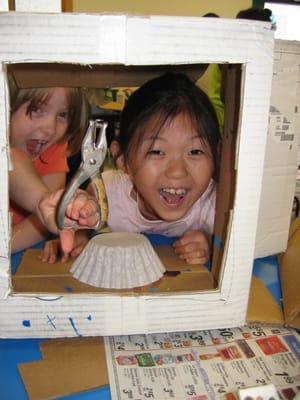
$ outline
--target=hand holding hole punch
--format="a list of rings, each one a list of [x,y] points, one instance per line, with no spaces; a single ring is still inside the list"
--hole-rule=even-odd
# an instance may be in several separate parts
[[[61,242],[61,246],[64,253],[70,253],[73,248],[75,231],[79,229],[100,229],[106,221],[108,212],[102,188],[103,184],[101,179],[100,172],[101,167],[105,159],[107,150],[106,131],[107,123],[101,120],[91,120],[86,134],[83,140],[81,149],[82,157],[81,165],[71,181],[64,191],[60,191],[43,196],[38,205],[38,213],[41,219],[47,227],[53,227],[54,223],[53,219],[56,212],[56,223],[59,231]],[[94,178],[100,200],[100,207],[97,197],[79,189],[80,185],[90,178]]]

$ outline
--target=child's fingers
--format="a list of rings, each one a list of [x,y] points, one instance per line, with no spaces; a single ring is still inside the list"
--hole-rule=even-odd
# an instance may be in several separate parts
[[[74,231],[71,229],[64,229],[59,232],[61,245],[61,249],[64,256],[65,255],[70,254],[73,248],[74,244]]]
[[[48,230],[54,233],[57,233],[57,227],[55,219],[55,213],[57,205],[60,199],[63,192],[63,188],[54,193],[45,193],[41,199],[38,203],[36,207],[36,213],[42,223],[46,226]]]
[[[73,249],[71,253],[71,256],[74,257],[78,256],[82,251],[84,249],[85,245],[80,245],[82,246],[78,246]]]
[[[65,253],[62,253],[60,261],[61,263],[65,263],[67,262],[69,258],[69,254]]]
[[[181,252],[175,251],[175,253],[181,258],[199,258],[208,257],[208,253],[207,253],[206,249],[201,248],[197,248],[190,251],[179,251]]]
[[[179,255],[182,254],[186,254],[196,252],[205,252],[205,254],[207,254],[209,250],[208,244],[204,243],[200,245],[198,242],[192,242],[184,245],[178,245],[174,247],[174,252]]]
[[[87,216],[80,216],[78,220],[78,227],[76,228],[83,229],[90,229],[94,228],[98,225],[100,218],[100,214],[97,210],[95,213],[94,211],[91,215]]]
[[[175,242],[173,247],[176,254],[181,254],[187,252],[189,252],[195,249],[199,248],[199,244],[191,243],[185,244],[177,243],[175,246]]]
[[[197,247],[199,248],[194,248],[190,251],[181,249],[181,251],[176,253],[179,257],[180,259],[184,260],[188,263],[193,264],[204,264],[208,259],[208,253],[206,249]]]
[[[82,251],[88,242],[88,238],[86,232],[84,231],[79,231],[75,234],[77,235],[75,238],[76,242],[77,242],[72,251],[70,255],[73,257],[75,257],[79,255]]]
[[[206,248],[202,248],[195,244],[196,243],[191,243],[191,244],[174,248],[174,252],[176,253],[178,257],[188,263],[193,264],[204,264],[208,259],[208,251]]]
[[[50,241],[46,242],[41,254],[40,259],[44,262],[51,263],[55,263],[58,252],[58,242],[55,240]]]
[[[173,243],[174,248],[183,246],[187,245],[191,243],[197,243],[198,247],[200,243],[201,244],[204,244],[208,242],[208,241],[206,237],[202,232],[193,230],[192,230],[185,232],[182,237]]]
[[[187,263],[190,264],[195,264],[204,265],[208,260],[208,258],[206,257],[201,257],[189,255],[189,256],[181,258]]]
[[[98,205],[96,199],[85,192],[78,192],[75,199],[68,205],[66,213],[67,217],[71,219],[76,221],[80,221],[80,218],[84,220],[94,216],[94,218],[98,211]]]

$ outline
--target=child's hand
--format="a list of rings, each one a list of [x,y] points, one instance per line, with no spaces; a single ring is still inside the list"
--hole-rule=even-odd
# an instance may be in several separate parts
[[[173,244],[174,251],[179,257],[181,259],[190,264],[199,264],[203,265],[207,262],[210,256],[210,246],[208,238],[203,232],[194,230],[190,230],[185,232],[182,237]]]
[[[96,227],[99,221],[100,216],[98,203],[96,199],[84,191],[78,189],[76,196],[68,206],[66,210],[65,223],[65,228],[59,232],[61,242],[61,246],[63,253],[70,254],[74,247],[74,232],[80,229],[92,229]],[[51,232],[58,233],[55,219],[56,213],[56,209],[63,192],[63,190],[60,190],[53,193],[46,193],[41,199],[38,205],[38,209],[37,213],[39,217],[44,224]]]
[[[75,231],[74,241],[74,245],[72,250],[69,254],[65,253],[61,250],[61,244],[60,239],[56,239],[50,240],[46,242],[41,254],[39,258],[44,262],[51,263],[55,263],[59,255],[61,257],[60,262],[64,263],[68,261],[69,256],[74,257],[80,254],[88,242],[88,238],[87,231],[81,230],[76,232]]]
[[[45,262],[50,263],[52,264],[56,262],[57,258],[60,253],[60,240],[58,239],[54,239],[46,242],[42,251],[38,258],[42,261]],[[62,254],[61,257],[61,262],[66,262],[68,258],[68,255]]]

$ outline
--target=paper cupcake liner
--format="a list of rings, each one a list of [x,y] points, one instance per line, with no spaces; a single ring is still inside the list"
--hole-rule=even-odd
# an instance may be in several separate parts
[[[143,286],[159,280],[163,276],[165,269],[149,241],[144,235],[136,233],[118,232],[106,233],[98,235],[91,239],[83,251],[74,262],[71,268],[71,272],[75,278],[90,285],[101,288],[122,289],[126,289]]]

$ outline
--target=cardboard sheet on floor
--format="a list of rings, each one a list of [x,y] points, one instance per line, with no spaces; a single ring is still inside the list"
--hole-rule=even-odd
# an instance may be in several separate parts
[[[18,367],[30,400],[50,399],[99,388],[109,383],[106,367],[103,338],[97,337],[93,338],[56,339],[39,344],[43,360],[24,364],[20,364]]]
[[[25,252],[16,274],[12,277],[13,289],[14,294],[24,293],[43,294],[53,293],[57,294],[78,293],[112,293],[128,295],[137,293],[142,294],[180,292],[182,293],[187,292],[211,289],[215,286],[211,273],[204,267],[200,267],[197,265],[186,264],[177,257],[171,246],[155,246],[155,249],[162,261],[167,271],[164,277],[158,281],[143,287],[130,290],[104,289],[98,288],[82,283],[72,276],[70,270],[73,260],[64,264],[59,262],[52,264],[43,263],[39,258],[40,250],[32,249]]]
[[[296,218],[290,227],[288,245],[287,250],[279,257],[280,271],[280,276],[282,289],[284,309],[284,316],[286,324],[295,328],[300,328],[300,217]]]
[[[55,339],[40,343],[40,349],[43,360],[19,365],[19,370],[25,386],[28,396],[30,400],[50,399],[99,388],[109,384],[103,339],[99,337],[93,338],[79,338]],[[264,284],[258,278],[252,277],[250,297],[247,316],[248,323],[263,322],[272,324],[277,323],[284,324],[282,311]],[[62,266],[62,272],[66,273],[67,269],[67,265]],[[58,266],[54,265],[54,271]],[[48,269],[47,265],[44,269]],[[35,379],[38,375],[39,379]]]

